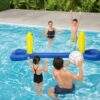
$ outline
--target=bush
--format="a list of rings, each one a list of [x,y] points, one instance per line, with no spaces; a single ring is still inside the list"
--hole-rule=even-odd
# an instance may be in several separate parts
[[[10,4],[11,8],[22,9],[33,9],[35,10],[39,9],[37,10],[42,9],[49,10],[54,11],[52,10],[63,11],[70,11],[70,10],[78,12],[80,11],[87,12],[100,12],[100,0],[10,0]],[[4,0],[0,0],[3,1],[4,3]]]
[[[0,0],[0,11],[5,10],[10,8],[10,0]]]

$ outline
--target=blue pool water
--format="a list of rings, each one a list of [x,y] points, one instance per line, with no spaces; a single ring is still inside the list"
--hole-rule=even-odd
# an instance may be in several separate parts
[[[50,48],[47,47],[47,38],[43,37],[42,33],[44,29],[43,28],[29,27],[25,27],[9,25],[0,25],[0,100],[52,100],[51,98],[47,96],[47,92],[49,88],[56,85],[56,82],[53,76],[52,71],[53,66],[52,65],[52,60],[54,59],[49,59],[49,69],[48,73],[44,73],[44,81],[43,96],[37,96],[34,88],[33,81],[32,82],[33,75],[32,71],[27,62],[28,61],[14,62],[9,59],[9,57],[12,51],[18,48],[25,49],[26,47],[26,34],[29,30],[30,31],[34,34],[35,46],[35,52],[52,52],[50,51],[57,52],[65,52],[70,50],[70,39],[69,41],[70,36],[70,32],[69,30],[65,30],[62,34],[56,36],[54,43],[54,45]],[[84,60],[84,80],[82,83],[78,82],[75,82],[76,86],[76,91],[74,95],[72,94],[65,95],[63,96],[59,96],[59,99],[62,100],[99,100],[100,98],[100,62],[96,62]],[[100,50],[100,32],[86,32],[86,48],[90,49],[93,48]],[[65,69],[71,70],[75,75],[77,72],[77,68],[74,66],[70,65],[70,66]],[[44,59],[42,59],[41,64],[44,65]]]

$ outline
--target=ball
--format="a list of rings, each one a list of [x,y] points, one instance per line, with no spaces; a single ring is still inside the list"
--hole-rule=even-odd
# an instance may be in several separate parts
[[[75,64],[73,65],[77,65],[80,60],[83,60],[83,54],[78,51],[74,51],[70,53],[69,58],[70,63]]]

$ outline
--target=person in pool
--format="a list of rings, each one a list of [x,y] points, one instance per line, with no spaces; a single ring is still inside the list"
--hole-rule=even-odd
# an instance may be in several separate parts
[[[73,18],[72,11],[70,12],[71,14],[71,19],[72,23],[71,28],[71,44],[75,45],[77,41],[77,33],[80,21],[82,13],[80,11],[80,16],[79,20],[75,18],[74,20]]]
[[[49,20],[51,21],[48,21],[48,29],[47,27],[44,33],[43,31],[44,36],[47,36],[48,40],[48,47],[51,47],[52,43],[53,42],[55,37],[55,33],[60,34],[64,31],[56,31],[55,27],[53,25],[53,21]]]
[[[79,69],[79,74],[77,75],[72,74],[70,71],[64,69],[64,67],[69,65],[70,63],[68,60],[65,65],[64,62],[62,58],[58,57],[56,57],[55,59],[54,57],[53,66],[54,66],[53,73],[56,80],[58,84],[58,85],[55,86],[55,87],[48,90],[48,95],[54,99],[58,100],[57,97],[58,94],[61,94],[74,93],[75,89],[75,85],[73,83],[74,80],[81,81],[83,81],[83,73],[82,64],[83,64],[82,60],[79,61],[77,66]]]
[[[42,95],[43,79],[43,74],[41,73],[49,71],[48,70],[48,60],[45,61],[45,65],[47,65],[45,67],[41,67],[40,64],[40,57],[38,56],[34,56],[33,60],[33,64],[32,61],[29,57],[28,59],[30,67],[31,67],[34,74],[33,79],[34,84],[36,91],[38,95]]]
[[[47,36],[48,40],[48,46],[50,47],[54,39],[55,35],[55,31],[56,31],[53,25],[53,21],[48,21],[48,28],[45,30],[44,35],[45,36]]]

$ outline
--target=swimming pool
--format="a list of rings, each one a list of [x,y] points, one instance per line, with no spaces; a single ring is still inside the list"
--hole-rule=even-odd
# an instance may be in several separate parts
[[[28,61],[14,62],[9,59],[9,57],[12,51],[18,48],[26,48],[26,34],[29,30],[30,31],[34,34],[35,44],[35,48],[34,48],[36,52],[52,52],[50,51],[57,52],[65,52],[70,50],[70,44],[69,46],[70,40],[69,41],[70,34],[70,30],[67,30],[67,29],[60,35],[56,35],[56,38],[54,42],[54,45],[50,48],[47,47],[47,38],[43,37],[44,36],[40,33],[44,30],[44,28],[36,27],[29,27],[25,26],[25,27],[14,25],[7,25],[1,24],[0,27],[0,100],[53,100],[47,96],[47,91],[48,89],[56,84],[56,82],[54,79],[52,72],[52,67],[53,69],[52,63],[52,59],[49,59],[49,69],[48,73],[45,73],[44,76],[44,82],[45,82],[43,90],[43,96],[37,96],[35,91],[34,88],[32,80],[33,76],[33,75],[32,71],[27,62]],[[100,96],[100,62],[96,62],[84,60],[84,80],[82,83],[78,82],[74,82],[76,83],[76,91],[74,95],[70,94],[58,97],[61,99],[59,100],[81,100],[99,100]],[[95,48],[99,50],[100,50],[100,32],[86,32],[86,46],[88,49]],[[72,71],[72,72],[76,74],[78,69],[71,65],[70,66],[66,68]],[[42,59],[41,64],[44,65],[44,59]]]

